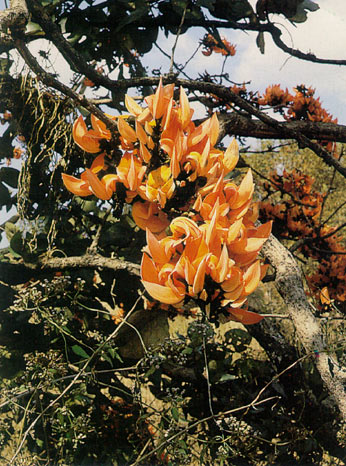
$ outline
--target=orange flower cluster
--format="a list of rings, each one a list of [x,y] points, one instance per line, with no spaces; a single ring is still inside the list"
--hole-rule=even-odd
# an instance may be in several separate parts
[[[224,152],[215,148],[219,132],[219,124],[215,114],[196,127],[191,119],[193,113],[186,94],[181,87],[179,104],[173,98],[174,85],[163,86],[161,80],[156,93],[145,98],[147,107],[143,108],[127,95],[124,103],[131,115],[111,118],[117,122],[118,133],[113,135],[99,119],[91,115],[92,129],[88,129],[82,117],[77,118],[73,128],[73,136],[76,143],[87,152],[97,154],[101,151],[101,147],[114,146],[123,153],[120,160],[111,168],[105,152],[97,155],[90,168],[85,170],[78,178],[63,173],[63,181],[68,190],[79,196],[95,195],[102,200],[109,200],[117,190],[117,185],[121,184],[126,192],[125,202],[132,203],[132,215],[137,225],[147,232],[147,244],[142,261],[142,281],[149,294],[161,303],[178,306],[188,299],[194,299],[203,307],[210,304],[210,314],[213,319],[221,312],[246,324],[258,322],[263,317],[240,308],[245,304],[247,296],[256,288],[266,269],[257,259],[258,253],[270,234],[271,222],[255,228],[257,217],[254,206],[251,205],[254,186],[250,170],[239,185],[223,178],[234,169],[238,160],[238,147],[234,139]],[[169,225],[171,234],[164,233]]]
[[[260,264],[256,256],[271,232],[271,221],[256,228],[254,222],[257,218],[257,214],[250,207],[253,190],[252,176],[250,170],[238,188],[234,183],[220,179],[211,192],[199,194],[193,206],[193,218],[179,216],[171,221],[170,228],[171,234],[159,240],[147,229],[147,245],[142,261],[141,271],[143,283],[146,289],[153,298],[161,302],[179,306],[188,297],[195,299],[198,303],[210,304],[209,316],[212,320],[224,307],[226,315],[245,324],[254,324],[263,318],[257,314],[239,308],[246,302],[247,296],[253,292],[264,275],[267,267]]]
[[[121,183],[126,189],[126,201],[130,202],[135,198],[142,198],[133,204],[133,217],[139,227],[143,229],[147,228],[156,233],[164,230],[170,223],[164,210],[171,199],[175,198],[175,208],[190,202],[190,198],[199,183],[204,183],[206,189],[216,183],[218,179],[233,170],[238,160],[238,150],[234,141],[225,152],[215,149],[219,131],[219,124],[215,114],[197,128],[191,120],[193,112],[184,90],[180,88],[180,105],[173,100],[174,85],[162,86],[161,81],[156,93],[146,98],[147,107],[143,109],[130,96],[126,96],[125,104],[132,116],[109,117],[117,121],[118,131],[119,147],[123,152],[120,162],[116,167],[116,173],[110,173],[106,161],[106,154],[102,153],[96,157],[91,167],[83,172],[79,178],[63,173],[63,180],[67,189],[78,196],[88,196],[92,194],[103,200],[109,200],[115,191],[117,183]],[[92,129],[88,130],[81,115],[75,122],[73,128],[74,141],[84,150],[90,153],[100,153],[102,141],[111,141],[112,134],[99,119],[92,115],[91,119]],[[129,122],[132,117],[135,121],[132,126]],[[100,179],[97,175],[106,172]]]
[[[273,172],[270,176],[271,183],[263,183],[264,189],[269,193],[280,191],[283,198],[281,202],[276,202],[273,204],[269,201],[265,201],[260,203],[261,216],[266,219],[275,219],[275,227],[279,236],[289,238],[303,237],[312,235],[314,222],[319,222],[319,216],[321,212],[324,196],[320,193],[312,190],[313,178],[298,171],[294,170],[290,173],[284,170],[282,177]],[[286,192],[290,196],[285,196]]]
[[[298,249],[305,257],[315,260],[317,266],[314,272],[307,278],[317,298],[321,289],[327,286],[332,297],[340,301],[346,301],[346,250],[343,245],[343,238],[334,234],[336,228],[323,224],[320,217],[324,196],[313,188],[313,178],[294,170],[291,174],[284,170],[282,178],[276,174],[271,175],[272,184],[267,183],[263,185],[268,194],[280,191],[282,200],[272,205],[270,201],[260,202],[261,219],[275,220],[275,235],[292,240],[306,239]],[[283,193],[290,193],[289,197]]]
[[[297,86],[294,90],[294,94],[290,93],[287,88],[283,90],[278,83],[267,87],[264,94],[260,96],[253,92],[247,90],[245,86],[239,86],[235,85],[229,88],[235,93],[255,106],[270,106],[275,112],[279,113],[287,120],[308,120],[316,122],[324,122],[337,123],[337,119],[335,119],[323,108],[319,98],[314,98],[315,89],[305,87],[304,85]],[[326,149],[332,153],[334,157],[338,157],[336,145],[333,141],[319,141]],[[211,97],[215,103],[227,109],[233,108],[233,104],[228,103],[212,94]]]
[[[285,91],[278,85],[267,86],[266,90],[264,95],[257,100],[260,105],[268,105],[272,107],[280,107],[287,106],[293,100],[293,96],[288,92],[287,87]]]
[[[292,103],[289,105],[286,117],[287,120],[308,120],[318,122],[326,122],[337,123],[337,119],[333,119],[332,115],[331,115],[323,108],[319,98],[314,98],[315,90],[310,87],[306,88],[303,84],[294,89],[295,93],[292,99]]]
[[[220,47],[218,40],[214,38],[211,34],[208,34],[203,38],[202,43],[204,47],[204,50],[202,50],[202,54],[206,56],[210,56],[213,52],[220,53],[225,56],[234,56],[236,52],[236,47],[224,38],[220,39],[222,40],[223,47]]]

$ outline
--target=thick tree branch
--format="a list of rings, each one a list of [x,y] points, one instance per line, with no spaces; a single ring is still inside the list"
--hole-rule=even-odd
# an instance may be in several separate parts
[[[99,268],[114,270],[112,271],[125,270],[133,275],[140,276],[140,266],[134,263],[116,258],[105,257],[98,254],[86,254],[82,256],[77,256],[60,258],[44,257],[40,260],[38,265],[34,264],[33,268],[37,269],[39,267],[44,269],[61,270],[75,268]],[[30,264],[26,264],[27,267],[30,267]]]
[[[253,137],[261,139],[282,139],[282,133],[275,128],[257,119],[251,119],[239,114],[235,112],[218,114],[218,118],[220,123],[220,140],[227,134],[236,135],[246,137]],[[290,121],[286,122],[281,122],[282,126],[292,132],[299,132],[310,139],[314,139],[326,141],[342,142],[346,142],[346,126],[332,123],[315,122],[307,121]]]
[[[264,123],[273,128],[282,134],[282,138],[295,138],[302,147],[308,147],[312,150],[329,165],[333,167],[346,178],[346,168],[344,167],[320,145],[312,141],[302,133],[289,127],[260,111],[244,100],[231,90],[217,84],[192,81],[188,81],[169,77],[167,81],[183,85],[187,88],[216,94],[227,102],[232,102],[250,114],[255,116]],[[75,52],[68,42],[65,39],[57,26],[52,23],[46,15],[36,8],[36,4],[29,0],[30,6],[37,16],[39,21],[47,34],[51,35],[52,39],[57,45],[63,55],[73,67],[83,73],[97,84],[102,85],[110,90],[122,89],[140,85],[151,85],[157,83],[157,79],[153,78],[137,78],[128,80],[114,81],[102,76],[93,69],[79,56]],[[16,47],[24,59],[35,73],[37,73],[45,84],[59,90],[80,103],[106,123],[107,127],[112,130],[116,129],[116,124],[105,116],[97,107],[93,105],[85,98],[77,94],[69,88],[65,86],[43,70],[26,47],[23,41],[16,40]],[[49,27],[51,27],[53,32],[49,32]],[[273,31],[274,26],[270,25]]]
[[[315,359],[316,366],[329,392],[334,399],[344,420],[346,420],[346,389],[344,385],[345,379],[345,372],[341,369],[336,361],[336,357],[332,357],[329,350],[323,341],[321,329],[317,319],[313,316],[312,308],[305,295],[301,274],[299,269],[291,253],[272,235],[262,248],[262,252],[276,270],[276,277],[275,284],[280,294],[283,298],[287,306],[288,313],[294,323],[299,339],[307,353],[311,353],[315,352],[317,356]]]
[[[95,269],[100,268],[114,271],[125,270],[131,275],[140,277],[140,266],[134,263],[116,258],[105,257],[99,254],[93,253],[88,253],[82,256],[76,256],[59,258],[46,256],[41,256],[37,263],[12,263],[5,261],[0,261],[0,281],[15,285],[29,280],[33,276],[33,272],[38,272],[45,270],[59,271],[64,270],[82,268],[90,268]]]
[[[24,31],[26,25],[28,21],[29,14],[25,0],[11,0],[10,7],[5,10],[0,12],[0,26],[2,30],[6,31],[7,28],[18,31],[19,30]]]

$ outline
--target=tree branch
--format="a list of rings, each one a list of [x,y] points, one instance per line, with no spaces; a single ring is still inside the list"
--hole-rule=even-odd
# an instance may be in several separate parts
[[[27,267],[36,269],[39,267],[44,269],[61,270],[75,268],[98,268],[109,269],[115,271],[122,270],[126,270],[133,275],[140,276],[140,266],[134,263],[116,258],[111,258],[96,254],[84,254],[86,255],[60,258],[46,257],[41,258],[38,265],[25,264]]]
[[[51,20],[50,16],[46,13],[45,9],[34,0],[27,0],[28,6],[35,20],[42,28],[46,35],[47,39],[52,41],[65,59],[70,65],[73,70],[84,75],[92,81],[96,85],[100,85],[108,89],[112,88],[116,82],[97,72],[94,67],[88,64],[85,60],[73,47],[65,38],[61,32],[60,28]]]
[[[322,338],[321,328],[317,320],[313,315],[312,308],[305,295],[301,274],[299,269],[291,253],[272,235],[263,246],[262,251],[264,255],[276,270],[276,276],[275,285],[287,306],[288,313],[294,324],[299,338],[306,352],[311,353],[315,352],[317,356],[315,362],[317,368],[325,385],[335,401],[344,420],[346,420],[346,390],[344,386],[345,377],[344,373],[336,361],[336,356],[332,357]]]
[[[55,89],[74,100],[79,105],[87,109],[105,123],[108,129],[112,131],[117,131],[117,123],[109,118],[97,107],[89,102],[87,98],[77,93],[56,79],[42,68],[26,46],[24,42],[19,39],[15,39],[14,43],[18,51],[26,63],[30,68],[44,84]]]
[[[308,147],[314,151],[327,164],[333,167],[346,178],[346,168],[342,166],[339,162],[320,145],[312,141],[302,133],[280,122],[260,111],[240,97],[231,90],[219,85],[195,81],[187,81],[171,77],[167,79],[170,82],[176,82],[190,89],[214,93],[226,101],[232,102],[250,114],[255,116],[264,123],[273,128],[278,132],[282,134],[282,138],[295,138],[302,147]],[[56,45],[65,58],[71,65],[75,69],[84,74],[95,83],[103,86],[110,90],[114,90],[148,84],[151,85],[158,82],[158,78],[137,78],[119,81],[113,81],[106,77],[99,74],[78,55],[63,36],[60,30],[49,18],[42,8],[38,8],[32,0],[28,0],[30,7],[47,35]],[[41,78],[44,83],[57,89],[71,97],[89,110],[107,124],[107,128],[115,130],[116,125],[114,122],[106,117],[97,107],[93,105],[85,98],[77,94],[69,88],[58,81],[42,69],[21,40],[16,45],[18,50],[29,65]],[[270,28],[269,32],[276,35],[276,37],[280,37],[281,31],[269,23]],[[83,99],[83,103],[79,102]]]
[[[346,60],[340,59],[327,59],[316,57],[316,55],[312,53],[305,53],[293,48],[288,46],[282,41],[281,37],[282,33],[281,30],[272,24],[267,24],[267,32],[269,32],[274,42],[277,46],[279,48],[288,54],[299,59],[315,63],[323,64],[338,65],[346,65]]]
[[[0,12],[0,25],[1,29],[5,31],[7,28],[15,30],[19,30],[24,31],[29,18],[29,14],[25,0],[11,0],[10,7],[5,10]]]
[[[282,133],[275,128],[257,119],[251,119],[239,114],[235,112],[223,113],[218,114],[218,118],[220,125],[220,140],[226,135],[231,134],[246,137],[254,137],[260,139],[282,139]],[[299,132],[308,138],[326,141],[341,142],[346,142],[346,126],[331,123],[304,121],[290,121],[286,122],[281,122],[282,126],[292,132]]]

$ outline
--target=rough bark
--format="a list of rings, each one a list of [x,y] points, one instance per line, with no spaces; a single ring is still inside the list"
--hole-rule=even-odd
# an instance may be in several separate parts
[[[0,25],[3,30],[7,28],[14,30],[24,30],[28,20],[29,14],[25,0],[11,0],[10,4],[10,8],[5,9],[5,10],[0,12]]]
[[[276,277],[275,284],[278,291],[283,298],[287,306],[287,310],[288,314],[291,318],[300,341],[307,353],[315,354],[315,364],[325,385],[337,404],[342,418],[346,421],[346,390],[344,384],[346,376],[345,370],[341,369],[337,362],[336,357],[331,354],[323,341],[321,329],[319,323],[313,314],[312,307],[307,299],[304,289],[301,273],[298,266],[291,253],[290,253],[272,234],[263,247],[262,252],[276,270]]]

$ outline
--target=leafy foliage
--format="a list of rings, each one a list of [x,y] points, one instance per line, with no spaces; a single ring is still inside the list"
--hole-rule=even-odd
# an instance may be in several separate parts
[[[344,273],[343,204],[335,205],[344,183],[329,167],[330,182],[308,152],[290,144],[276,153],[272,145],[264,144],[257,156],[246,151],[240,138],[240,164],[236,142],[221,146],[225,130],[212,113],[241,113],[245,110],[222,96],[227,87],[257,110],[269,110],[291,122],[338,122],[323,107],[314,90],[300,83],[292,92],[271,84],[263,94],[229,82],[229,75],[201,74],[187,93],[174,87],[175,72],[184,73],[185,65],[174,62],[174,51],[181,35],[198,26],[195,54],[219,53],[225,60],[235,55],[237,45],[219,34],[222,27],[253,31],[257,46],[265,53],[264,34],[275,32],[271,19],[276,15],[295,23],[304,21],[319,7],[312,1],[257,1],[254,9],[248,1],[182,0],[26,1],[31,17],[26,29],[5,27],[13,41],[1,42],[0,85],[3,132],[0,138],[0,208],[17,207],[17,214],[2,226],[9,245],[0,251],[0,367],[1,383],[0,448],[3,461],[27,465],[68,464],[94,465],[185,464],[334,464],[344,458],[346,430],[316,369],[318,350],[303,354],[283,304],[270,283],[258,285],[268,266],[259,265],[257,255],[270,232],[270,225],[255,226],[258,209],[261,221],[274,220],[274,232],[302,262],[310,288],[310,295],[328,350],[340,365],[345,364]],[[42,71],[22,52],[34,75],[14,74],[10,51],[16,43],[19,51],[40,37],[55,44],[74,72],[68,87],[63,87],[63,70]],[[162,36],[176,39],[169,71],[159,63],[143,66],[146,54],[161,47]],[[330,156],[340,162],[343,148],[321,137],[320,143]],[[194,100],[206,106],[203,122],[193,121]],[[257,174],[255,195],[260,202],[250,205],[254,189],[247,165]],[[38,52],[45,68],[53,70],[49,52]],[[148,76],[168,71],[166,85]],[[320,290],[327,288],[330,295],[319,302]],[[201,92],[204,84],[214,85],[212,93]],[[138,91],[125,98],[126,90],[132,86]],[[249,299],[249,308],[237,307]]]

